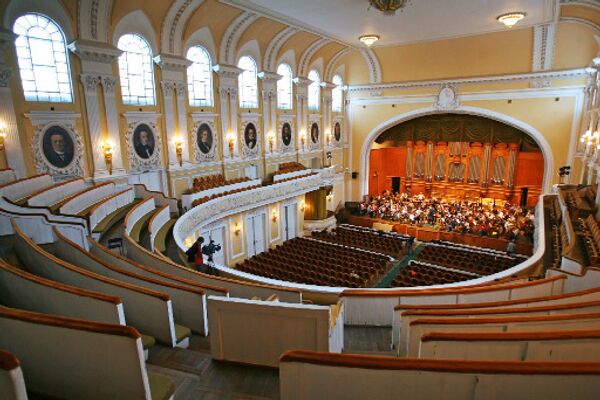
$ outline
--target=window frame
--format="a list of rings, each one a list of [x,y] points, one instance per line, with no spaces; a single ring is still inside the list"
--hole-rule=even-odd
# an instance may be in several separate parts
[[[308,74],[308,79],[312,81],[312,83],[308,85],[308,109],[311,111],[320,111],[321,93],[321,79],[319,73],[315,69],[311,69]],[[316,75],[316,80],[311,79],[311,75]]]
[[[343,111],[343,93],[342,89],[343,83],[342,77],[338,74],[337,74],[332,78],[332,82],[335,86],[332,90],[332,112],[339,113]],[[338,83],[335,83],[337,79]]]
[[[25,100],[30,102],[74,103],[74,95],[69,56],[65,33],[59,24],[50,17],[44,14],[35,12],[28,12],[18,17],[13,24],[12,31],[17,37],[14,43],[16,51],[21,86]],[[45,40],[50,42],[50,50],[53,56],[52,62],[48,64],[36,63],[36,54],[32,49],[32,40],[38,41]],[[42,90],[40,83],[44,81],[56,82],[58,91]],[[31,29],[38,29],[43,31],[47,34],[48,38],[32,36]],[[48,27],[55,29],[54,33],[49,31]],[[33,23],[32,18],[36,19],[37,24]],[[40,21],[45,22],[43,27]],[[54,69],[49,73],[48,69]],[[39,74],[44,76],[35,77]],[[24,29],[22,33],[17,32]],[[46,73],[42,73],[45,68]],[[22,44],[19,42],[27,42]],[[62,55],[63,59],[59,59]]]
[[[238,88],[239,106],[240,108],[249,109],[258,108],[258,66],[254,58],[248,55],[244,55],[238,60],[237,67],[243,70],[238,76]],[[253,69],[247,69],[241,66],[243,60],[250,60],[252,64]]]
[[[123,52],[118,59],[119,76],[121,91],[121,97],[123,104],[135,106],[156,106],[157,102],[156,89],[153,60],[153,51],[148,41],[141,34],[134,32],[124,34],[120,37],[117,43],[117,47]],[[129,37],[135,38],[138,43],[144,45],[146,52],[137,52],[123,48],[126,44],[122,45],[121,42]],[[131,62],[127,60],[136,56],[142,58],[142,72],[138,75],[134,75],[129,72],[129,66]],[[132,77],[138,77],[144,84],[144,96],[131,94],[131,83]],[[147,93],[151,91],[151,96]]]
[[[212,71],[212,59],[207,49],[200,45],[194,45],[187,50],[186,55],[186,59],[193,62],[186,70],[189,106],[194,107],[214,107],[214,95]],[[201,82],[204,87],[204,98],[196,96],[195,86],[195,82]],[[190,58],[190,51],[199,50],[204,57],[204,60],[200,61],[196,61]],[[195,66],[202,66],[205,64],[201,61],[207,61],[208,65],[204,71],[193,70]],[[196,79],[199,73],[203,73],[201,77],[205,79]]]
[[[280,63],[277,69],[277,73],[283,76],[277,82],[277,108],[281,110],[293,110],[293,73],[291,67],[285,63]],[[287,89],[288,92],[286,96],[288,100],[287,104],[283,103],[282,105],[282,93]],[[286,71],[290,73],[286,76],[279,73],[281,67],[286,68]],[[286,78],[289,79],[289,83],[285,82]],[[283,87],[284,83],[287,86]]]

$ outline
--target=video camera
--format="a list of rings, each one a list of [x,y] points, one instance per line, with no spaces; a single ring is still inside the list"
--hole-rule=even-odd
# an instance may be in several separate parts
[[[202,247],[202,253],[207,256],[208,256],[208,260],[209,262],[213,262],[213,255],[217,252],[221,250],[221,246],[220,244],[216,244],[215,245],[214,240],[211,239],[209,243],[206,245]]]

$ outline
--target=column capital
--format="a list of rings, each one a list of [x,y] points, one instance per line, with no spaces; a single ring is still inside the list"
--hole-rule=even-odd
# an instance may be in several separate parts
[[[293,82],[300,88],[307,88],[312,82],[313,81],[305,77],[299,76],[297,76],[293,78]]]
[[[10,79],[13,73],[13,71],[10,67],[0,66],[0,88],[9,88],[10,84]]]
[[[213,71],[222,78],[237,79],[238,75],[242,73],[244,70],[236,66],[227,64],[218,64],[213,66]]]
[[[83,73],[80,75],[80,79],[83,85],[85,93],[93,93],[95,94],[97,87],[101,82],[102,81],[102,77],[97,74],[93,74]]]
[[[274,72],[267,71],[263,71],[257,74],[260,79],[264,82],[268,82],[272,83],[276,82],[283,77],[280,75]]]

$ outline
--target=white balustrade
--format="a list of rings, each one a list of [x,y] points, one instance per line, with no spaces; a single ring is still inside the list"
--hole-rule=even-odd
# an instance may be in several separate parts
[[[215,194],[225,193],[223,192],[246,188],[253,186],[261,185],[261,179],[254,179],[256,180],[251,180],[237,183],[233,184],[220,186],[205,190],[189,194],[182,195],[182,205],[185,210],[189,210],[192,206],[193,201],[205,197],[209,197]]]

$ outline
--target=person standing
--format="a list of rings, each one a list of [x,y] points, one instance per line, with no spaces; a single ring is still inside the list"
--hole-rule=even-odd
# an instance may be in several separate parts
[[[207,273],[208,269],[203,259],[202,246],[204,239],[201,235],[196,241],[186,252],[188,262],[193,262],[195,266],[197,271]]]
[[[506,252],[509,256],[515,253],[516,249],[516,247],[515,240],[510,240],[507,246]]]

